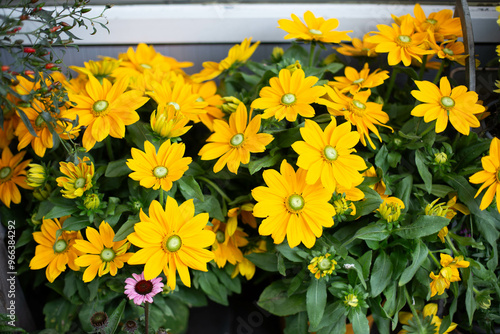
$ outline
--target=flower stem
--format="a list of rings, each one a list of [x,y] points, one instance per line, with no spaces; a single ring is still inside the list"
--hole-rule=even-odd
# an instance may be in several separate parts
[[[309,67],[312,67],[313,65],[314,56],[316,44],[313,40],[311,43],[309,58]]]
[[[149,304],[150,303],[146,302],[144,304],[145,314],[145,334],[148,334],[149,324]]]
[[[212,181],[205,177],[198,177],[198,179],[205,182],[215,189],[223,198],[226,202],[230,203],[231,201],[231,200],[220,187],[219,187]]]
[[[398,71],[398,67],[394,67],[389,81],[387,90],[384,96],[384,103],[387,103],[394,87],[395,82]]]
[[[407,288],[405,285],[404,291],[405,297],[408,305],[413,315],[413,318],[416,319],[417,325],[418,323],[418,328],[420,329],[422,328],[422,324],[419,317],[417,312],[413,304],[413,302],[410,298],[409,294],[407,290]]]
[[[447,59],[443,59],[441,63],[440,68],[439,68],[433,81],[434,84],[437,84],[440,78],[445,66],[446,60]]]
[[[448,244],[451,248],[455,257],[457,255],[460,254],[458,250],[454,247],[453,243],[449,235],[446,235],[445,238]]]
[[[114,161],[114,155],[111,144],[111,139],[109,135],[105,140],[106,144],[106,147],[109,159],[111,160],[109,161]]]
[[[440,263],[432,253],[430,250],[428,253],[431,257],[435,263],[438,267],[441,267],[441,264]]]

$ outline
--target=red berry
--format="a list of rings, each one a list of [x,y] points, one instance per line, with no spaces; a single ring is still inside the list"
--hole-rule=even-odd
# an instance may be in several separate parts
[[[2,65],[1,68],[2,71],[5,72],[9,70],[11,68],[7,65]]]
[[[24,74],[27,76],[34,75],[35,73],[35,72],[31,70],[28,70],[24,71]]]
[[[53,33],[60,29],[62,27],[60,26],[55,26],[49,29],[51,33]]]
[[[23,52],[28,53],[35,53],[36,51],[37,50],[31,47],[25,47],[23,50]]]
[[[47,63],[45,66],[46,69],[50,69],[54,67],[56,65],[53,63]]]
[[[29,16],[25,14],[24,14],[20,16],[20,20],[23,21],[24,20],[28,20],[29,18]]]

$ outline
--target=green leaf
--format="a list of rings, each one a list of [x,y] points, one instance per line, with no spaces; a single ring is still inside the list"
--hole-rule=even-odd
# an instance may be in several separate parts
[[[108,319],[108,324],[104,330],[104,333],[109,334],[114,334],[120,323],[120,319],[121,319],[123,315],[123,311],[125,311],[125,305],[128,301],[125,299],[123,299],[115,310],[111,314]]]
[[[358,260],[357,262],[354,258],[348,256],[345,260],[345,264],[349,264],[354,265],[354,268],[362,285],[366,289],[367,285],[366,287],[365,277],[363,271],[363,267],[359,264]]]
[[[370,280],[371,292],[371,296],[375,297],[381,294],[392,280],[393,265],[389,257],[386,253],[382,251],[376,259],[375,259]]]
[[[398,284],[399,286],[403,286],[409,282],[414,276],[418,269],[427,257],[428,253],[428,249],[426,245],[421,240],[417,239],[411,254],[412,258],[412,264],[405,269],[401,275]]]
[[[296,262],[301,263],[308,257],[308,253],[302,250],[298,247],[290,248],[290,247],[286,241],[276,246],[276,250],[280,253],[287,259],[293,262]]]
[[[318,325],[322,319],[326,304],[326,299],[327,295],[326,284],[323,279],[313,279],[310,283],[307,291],[306,298],[306,307],[309,320],[310,324],[314,327]]]
[[[345,313],[346,313],[344,305],[342,301],[337,301],[332,304],[328,304],[325,309],[324,314],[318,326],[310,326],[309,331],[314,332],[323,333],[320,329],[325,329],[324,333],[338,333],[334,329],[344,334],[346,326],[345,323]]]
[[[60,200],[51,210],[46,214],[44,218],[47,219],[59,218],[67,215],[71,215],[79,210],[76,206],[75,202],[71,200]]]
[[[285,264],[283,255],[281,253],[277,253],[277,267],[279,272],[282,276],[286,276],[286,266]]]
[[[136,218],[129,217],[129,219],[124,223],[121,226],[116,233],[113,239],[114,242],[120,241],[126,239],[128,235],[134,232],[134,227],[137,222],[139,222],[140,221]]]
[[[362,311],[356,309],[356,310],[348,315],[348,317],[352,325],[353,332],[357,334],[369,334],[370,332],[370,328],[368,320],[365,314],[361,312]]]
[[[252,176],[254,174],[263,168],[266,168],[271,167],[278,163],[278,162],[282,160],[282,155],[280,154],[276,154],[272,155],[267,155],[262,158],[255,160],[250,161],[248,165],[249,171]]]
[[[283,58],[289,58],[294,60],[298,60],[303,64],[307,64],[308,62],[309,53],[301,46],[299,44],[293,43],[284,53]]]
[[[286,316],[306,311],[306,298],[305,294],[296,294],[288,297],[287,292],[287,288],[283,280],[273,281],[268,287],[267,286],[259,297],[258,305],[265,310],[277,316]]]
[[[382,168],[383,174],[386,174],[389,168],[389,163],[387,159],[389,152],[386,146],[384,144],[379,150],[376,155],[375,158],[375,166]]]
[[[89,218],[86,216],[72,216],[67,218],[64,222],[63,230],[70,231],[78,231],[90,225]]]
[[[117,177],[125,175],[127,175],[133,171],[128,167],[126,163],[127,159],[121,159],[119,160],[110,162],[107,166],[105,173],[106,178],[107,177]]]
[[[447,194],[454,191],[455,190],[451,187],[444,185],[437,184],[433,184],[432,187],[431,194],[435,196],[440,198],[444,198]],[[415,188],[416,187],[420,189],[427,190],[425,185],[423,184],[415,184]]]
[[[228,306],[228,293],[225,287],[221,285],[215,274],[210,271],[205,272],[197,272],[197,276],[199,284],[201,288],[206,294],[209,298],[218,303],[224,305]]]
[[[401,211],[404,212],[408,211],[409,207],[410,199],[412,191],[413,180],[413,176],[411,174],[406,176],[397,183],[395,191],[395,197],[396,197],[402,200],[405,205],[405,208]]]
[[[474,319],[474,315],[475,311],[477,308],[476,301],[474,297],[474,284],[473,286],[474,280],[470,277],[468,281],[467,282],[467,287],[465,299],[465,303],[466,309],[468,316],[469,321],[469,325],[471,325]]]
[[[215,218],[221,221],[225,221],[225,216],[222,212],[221,204],[214,196],[210,195],[204,195],[204,201],[202,202],[196,199],[194,200],[195,210],[196,214],[207,212],[211,218]]]
[[[183,177],[177,181],[179,185],[182,194],[186,200],[190,199],[195,198],[202,202],[204,201],[204,196],[199,185],[194,178],[195,177],[189,176],[185,176]]]
[[[244,256],[258,267],[266,271],[273,272],[278,272],[277,255],[274,253],[251,253]]]
[[[387,224],[381,223],[374,223],[369,225],[358,230],[354,236],[354,238],[359,239],[365,240],[380,241],[387,239],[391,233],[387,229]]]
[[[417,217],[414,222],[409,225],[398,228],[393,230],[396,234],[405,239],[415,239],[431,235],[440,231],[441,229],[449,224],[450,220],[444,217],[436,216],[430,216],[425,215]]]
[[[296,314],[286,317],[286,326],[283,332],[285,334],[302,334],[307,333],[308,324],[307,323],[307,316],[306,312],[300,312]]]
[[[415,162],[419,173],[421,177],[424,182],[427,193],[431,193],[432,187],[432,175],[427,167],[425,160],[425,156],[420,150],[416,150],[415,155]]]
[[[71,326],[72,320],[77,314],[77,310],[78,306],[71,303],[65,299],[60,298],[47,302],[43,308],[43,312],[45,316],[45,328],[52,328],[56,330],[60,333],[64,333],[68,332]]]

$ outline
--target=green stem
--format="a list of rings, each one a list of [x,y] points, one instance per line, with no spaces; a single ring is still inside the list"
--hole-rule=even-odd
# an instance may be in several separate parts
[[[449,235],[446,235],[445,238],[447,242],[451,248],[453,252],[454,256],[456,256],[461,253],[455,248],[451,239]]]
[[[417,134],[421,137],[423,137],[432,130],[436,128],[433,126],[428,126],[427,129],[426,129],[420,134],[419,135],[417,131]]]
[[[423,55],[423,57],[420,70],[419,73],[419,80],[423,80],[423,77],[425,72],[427,60],[428,56],[427,55]]]
[[[105,140],[106,147],[108,156],[110,160],[110,161],[114,161],[114,154],[112,148],[111,141],[111,137],[109,136],[107,136]]]
[[[395,82],[398,71],[398,67],[394,67],[389,81],[387,90],[384,97],[384,103],[387,103],[394,87]]]
[[[149,303],[147,302],[146,301],[144,306],[145,312],[145,334],[148,334],[149,326]]]
[[[313,65],[314,55],[316,44],[313,40],[311,43],[309,58],[309,67],[312,67]]]
[[[205,177],[198,177],[198,179],[205,182],[215,189],[222,197],[226,202],[230,203],[231,201],[231,200],[220,187],[219,187],[212,181]]]
[[[404,292],[407,303],[408,304],[413,315],[413,318],[416,319],[417,324],[419,329],[422,329],[422,324],[419,317],[417,312],[413,304],[413,302],[409,295],[408,290],[407,292],[407,288],[405,285]]]
[[[441,264],[440,263],[432,253],[430,250],[428,253],[431,257],[435,263],[438,267],[441,267]]]
[[[434,84],[437,84],[439,80],[444,69],[446,63],[446,59],[443,59],[441,63],[440,68],[439,68],[433,81]]]

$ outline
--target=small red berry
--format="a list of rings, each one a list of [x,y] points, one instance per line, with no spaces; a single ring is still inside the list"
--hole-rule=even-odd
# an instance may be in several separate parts
[[[2,71],[5,72],[9,70],[11,68],[7,65],[2,65],[1,68]]]
[[[53,33],[60,29],[62,27],[60,26],[55,26],[49,29],[51,33]]]
[[[56,65],[53,63],[47,63],[45,66],[46,69],[50,69],[54,67]]]
[[[23,50],[24,53],[35,53],[36,51],[37,50],[31,47],[25,47]]]
[[[24,74],[27,76],[34,75],[35,73],[35,72],[31,70],[28,70],[24,71]]]
[[[24,14],[22,15],[21,15],[19,19],[22,21],[27,20],[29,19],[29,15]]]

